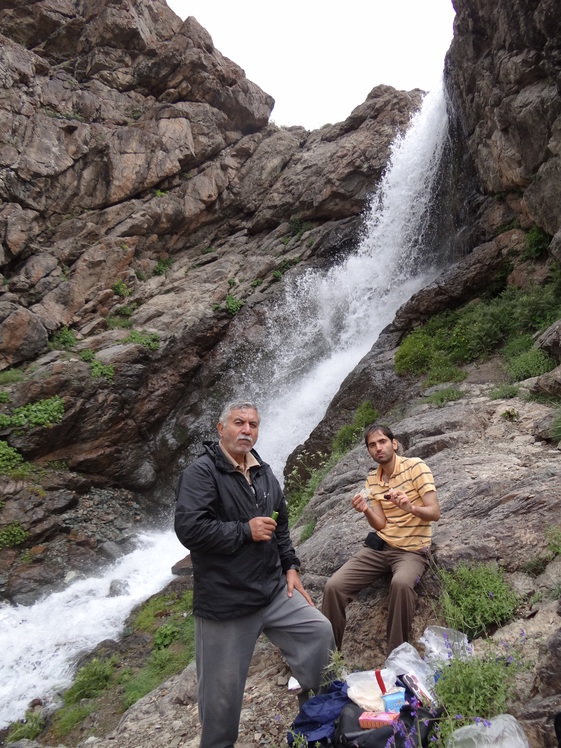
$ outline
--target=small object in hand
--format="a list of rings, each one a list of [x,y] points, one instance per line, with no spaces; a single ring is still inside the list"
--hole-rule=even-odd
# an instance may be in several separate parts
[[[271,518],[276,521],[278,517],[278,511],[273,511],[271,515]]]
[[[391,501],[392,497],[390,493],[386,493],[385,495],[384,493],[384,498]]]

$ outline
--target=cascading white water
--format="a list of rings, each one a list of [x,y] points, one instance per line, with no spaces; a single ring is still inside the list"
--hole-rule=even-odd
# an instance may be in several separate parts
[[[186,552],[172,532],[155,532],[139,537],[137,549],[119,560],[101,576],[78,581],[62,591],[53,594],[31,606],[4,606],[0,608],[0,729],[13,721],[22,718],[31,699],[38,697],[49,703],[56,699],[57,693],[70,685],[77,658],[93,649],[96,644],[106,639],[118,638],[122,631],[123,624],[133,607],[159,591],[172,579],[171,568]],[[120,580],[127,585],[126,591],[113,597],[109,596],[111,580]]]
[[[303,442],[321,418],[343,379],[370,349],[384,327],[391,322],[398,308],[436,275],[436,268],[426,260],[425,224],[441,154],[445,143],[447,118],[443,90],[439,89],[425,96],[422,108],[414,117],[405,135],[397,138],[392,147],[390,163],[380,186],[371,203],[362,240],[356,252],[328,271],[309,271],[287,287],[283,301],[268,319],[266,344],[251,364],[240,385],[240,395],[250,395],[260,406],[262,424],[257,449],[280,479],[287,458],[296,446]]]
[[[392,320],[398,308],[433,277],[436,271],[423,260],[423,223],[446,133],[446,108],[441,90],[428,94],[404,137],[397,139],[392,149],[390,166],[372,203],[363,239],[355,254],[327,272],[308,272],[286,289],[285,298],[269,321],[268,344],[243,377],[243,393],[259,402],[262,418],[258,449],[280,479],[287,456],[305,439],[321,417],[341,382],[372,346],[382,329]],[[0,607],[0,728],[23,716],[30,699],[38,697],[50,704],[70,684],[78,656],[105,639],[118,637],[131,608],[163,588],[172,577],[170,569],[186,552],[171,532],[155,532],[141,538],[138,549],[122,559],[99,577],[80,581],[30,607]],[[128,593],[110,598],[109,587],[113,579],[127,580]]]

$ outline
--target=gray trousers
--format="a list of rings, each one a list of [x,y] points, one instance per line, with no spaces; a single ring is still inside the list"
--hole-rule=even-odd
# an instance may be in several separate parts
[[[379,577],[391,574],[387,628],[387,653],[408,640],[416,603],[416,595],[414,588],[424,572],[428,563],[428,556],[423,553],[399,550],[386,546],[385,550],[377,551],[364,546],[348,560],[328,581],[324,590],[322,611],[332,623],[337,649],[341,648],[346,622],[345,608],[358,594],[360,590],[370,585]]]
[[[324,668],[329,661],[335,646],[331,624],[318,609],[311,606],[296,589],[289,599],[285,587],[268,606],[250,615],[230,620],[218,621],[195,617],[196,660],[198,681],[198,707],[201,726],[200,748],[233,748],[238,736],[240,716],[246,678],[257,639],[263,631],[270,641],[279,647],[293,674],[305,692],[318,690]]]

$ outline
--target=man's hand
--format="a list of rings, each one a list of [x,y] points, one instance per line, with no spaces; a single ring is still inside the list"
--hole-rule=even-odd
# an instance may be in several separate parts
[[[401,509],[406,512],[412,513],[412,505],[406,493],[402,491],[394,489],[390,489],[388,493],[383,496],[388,499],[397,507]]]
[[[308,594],[305,590],[300,579],[297,570],[291,569],[286,571],[287,587],[287,596],[292,598],[293,590],[297,589],[304,597],[310,606],[315,607],[313,602]]]
[[[361,493],[357,493],[352,499],[352,506],[357,512],[364,513],[368,509],[369,505],[365,497]]]
[[[254,517],[249,522],[253,542],[261,542],[270,540],[277,525],[276,521],[270,517]]]

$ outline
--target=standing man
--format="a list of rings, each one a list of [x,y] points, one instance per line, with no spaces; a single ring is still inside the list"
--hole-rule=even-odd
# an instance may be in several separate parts
[[[431,541],[431,522],[439,520],[440,512],[433,476],[427,465],[421,459],[400,457],[397,453],[398,444],[391,430],[386,426],[375,424],[366,429],[365,441],[369,454],[379,466],[367,475],[365,489],[352,498],[352,507],[363,514],[375,532],[369,533],[364,546],[347,561],[327,582],[324,592],[322,610],[332,624],[337,648],[341,648],[346,621],[345,609],[361,590],[381,576],[391,574],[389,607],[387,625],[387,653],[408,640],[415,607],[416,595],[414,588],[426,569]]]
[[[263,632],[281,651],[302,688],[300,703],[305,702],[309,690],[318,691],[323,670],[335,648],[331,624],[313,605],[299,578],[299,564],[289,535],[287,507],[282,491],[270,468],[253,449],[258,436],[259,416],[255,404],[241,401],[227,404],[217,426],[220,442],[204,442],[205,452],[185,469],[178,483],[175,530],[180,542],[190,550],[194,577],[194,601],[196,659],[198,682],[198,708],[202,726],[200,748],[233,748],[237,738],[245,681],[257,638]]]

